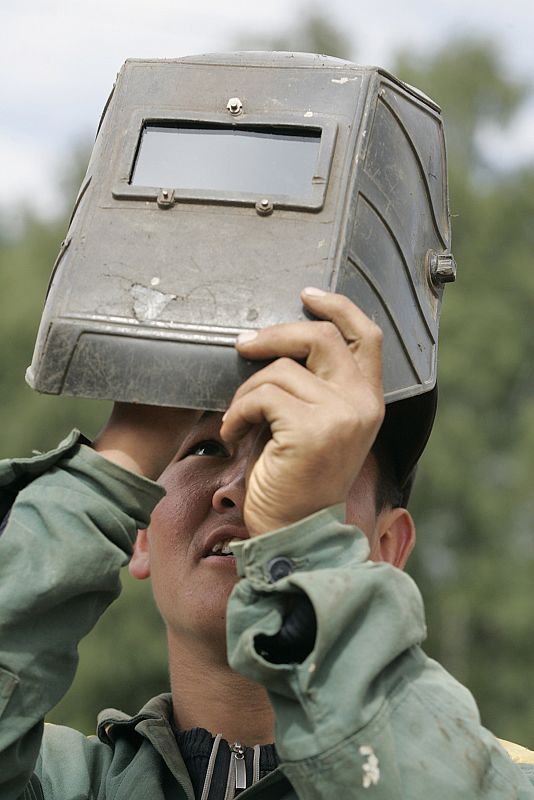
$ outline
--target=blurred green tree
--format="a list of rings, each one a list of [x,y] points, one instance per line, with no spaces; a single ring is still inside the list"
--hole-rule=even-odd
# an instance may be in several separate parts
[[[528,94],[525,84],[509,76],[494,46],[487,42],[465,40],[447,44],[432,57],[401,53],[394,69],[400,77],[424,90],[442,105],[447,131],[454,250],[459,264],[459,284],[447,292],[441,332],[439,377],[440,405],[436,427],[422,464],[413,507],[420,535],[411,569],[425,596],[429,626],[427,649],[475,693],[485,724],[502,737],[534,744],[534,716],[527,700],[534,686],[530,668],[534,658],[530,588],[534,564],[533,497],[534,346],[532,316],[534,281],[532,262],[534,234],[530,221],[534,213],[534,166],[506,173],[499,163],[490,163],[480,144],[482,128],[489,123],[500,125],[505,148],[506,128]]]
[[[237,35],[231,45],[231,49],[238,50],[262,50],[318,53],[340,58],[351,59],[353,51],[353,43],[345,33],[340,30],[338,26],[331,21],[330,16],[323,13],[319,8],[315,7],[297,18],[295,22],[284,31],[260,34],[256,32],[248,32]]]

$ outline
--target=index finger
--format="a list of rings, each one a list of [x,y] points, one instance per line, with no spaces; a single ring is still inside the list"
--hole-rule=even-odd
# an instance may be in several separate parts
[[[363,378],[375,388],[382,389],[382,368],[381,353],[382,333],[379,327],[347,298],[342,295],[307,289],[302,292],[303,303],[323,322],[298,322],[276,325],[253,334],[246,334],[239,337],[237,343],[238,350],[247,358],[273,358],[283,356],[306,360],[306,366],[318,376],[341,385]]]
[[[322,319],[331,321],[338,329],[345,340],[349,349],[357,361],[361,372],[373,383],[382,383],[382,352],[383,334],[382,329],[345,295],[325,291],[312,287],[306,287],[301,293],[301,298],[306,307],[316,316]]]

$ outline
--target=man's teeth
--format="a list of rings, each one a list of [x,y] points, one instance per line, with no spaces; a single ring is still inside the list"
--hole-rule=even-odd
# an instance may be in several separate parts
[[[230,547],[230,540],[225,541],[217,542],[210,551],[210,555],[233,555],[233,552]]]

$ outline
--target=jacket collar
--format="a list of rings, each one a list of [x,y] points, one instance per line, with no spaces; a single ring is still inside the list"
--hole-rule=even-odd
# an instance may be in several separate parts
[[[118,739],[138,740],[139,744],[144,739],[149,741],[154,749],[163,760],[183,790],[187,800],[194,800],[194,792],[187,768],[180,752],[171,726],[172,712],[172,699],[170,694],[163,694],[153,698],[136,714],[131,716],[115,709],[105,709],[98,716],[97,734],[102,742],[112,747]]]
[[[138,724],[147,720],[155,720],[160,723],[167,723],[170,731],[170,721],[172,717],[172,698],[170,693],[165,693],[157,696],[148,701],[137,714],[132,716],[113,708],[105,709],[98,714],[97,723],[97,733],[100,740],[107,744],[111,744],[121,735],[131,735],[137,728]]]
[[[115,709],[104,709],[98,716],[97,734],[102,742],[113,747],[115,741],[121,737],[147,739],[163,759],[181,786],[188,800],[194,800],[194,792],[186,766],[178,747],[171,725],[172,715],[172,697],[169,692],[157,696],[148,701],[137,714],[131,716]],[[264,790],[269,786],[268,792],[280,782],[284,783],[286,779],[278,768],[262,779],[260,783]],[[279,796],[275,788],[273,796]]]

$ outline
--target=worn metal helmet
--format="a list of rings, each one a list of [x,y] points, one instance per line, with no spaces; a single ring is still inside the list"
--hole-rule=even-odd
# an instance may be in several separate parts
[[[260,365],[240,359],[233,346],[239,332],[306,317],[298,295],[309,284],[346,294],[384,329],[384,388],[388,409],[382,435],[396,451],[399,479],[405,483],[426,442],[434,417],[438,326],[444,284],[456,276],[451,253],[445,146],[440,108],[430,99],[382,69],[312,54],[258,52],[203,55],[171,60],[129,60],[123,66],[103,116],[90,162],[53,275],[27,380],[38,391],[155,404],[211,409],[226,409],[237,386]]]

